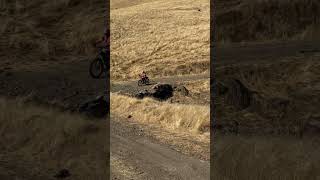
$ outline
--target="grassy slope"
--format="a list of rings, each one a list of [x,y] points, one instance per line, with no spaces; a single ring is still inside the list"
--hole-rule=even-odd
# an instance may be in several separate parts
[[[182,0],[173,0],[169,1],[160,0],[122,8],[111,10],[111,30],[112,34],[111,53],[111,76],[112,80],[124,80],[128,78],[136,78],[139,73],[144,70],[152,76],[150,77],[183,74],[193,74],[197,73],[208,72],[209,60],[209,1],[205,0],[198,1]]]
[[[217,79],[223,82],[230,77],[238,79],[247,87],[259,95],[257,104],[252,104],[251,107],[240,111],[233,108],[225,102],[224,95],[218,96],[216,103],[217,103],[217,117],[220,117],[218,123],[230,123],[234,121],[238,122],[240,127],[245,127],[253,129],[260,132],[265,132],[298,135],[309,131],[306,125],[311,122],[318,122],[319,113],[318,110],[319,104],[320,74],[318,70],[319,64],[318,57],[312,57],[306,58],[302,62],[298,56],[297,58],[287,58],[275,63],[268,63],[255,65],[228,66],[217,69]],[[282,104],[276,105],[277,101],[282,101]]]
[[[312,138],[308,137],[303,139],[298,139],[290,137],[266,137],[226,136],[222,136],[216,135],[213,151],[212,175],[214,179],[221,180],[294,180],[303,180],[307,179],[312,180],[320,179],[319,169],[320,171],[319,157],[320,143],[317,137]]]
[[[209,124],[210,118],[210,111],[208,106],[192,105],[185,105],[173,103],[163,102],[159,102],[155,100],[147,98],[148,99],[139,100],[129,97],[115,94],[111,94],[111,112],[126,118],[128,115],[132,115],[133,119],[137,120],[138,122],[145,123],[151,123],[160,125],[166,129],[183,129],[188,131],[199,132],[204,132],[208,131]]]
[[[107,176],[106,165],[106,154],[105,143],[106,131],[104,121],[98,122],[91,122],[79,116],[63,113],[50,109],[25,104],[20,100],[8,100],[0,98],[0,126],[1,144],[0,163],[0,173],[3,177],[8,176],[12,173],[11,178],[18,175],[23,176],[29,176],[28,179],[40,179],[41,175],[47,179],[52,178],[54,174],[63,168],[67,169],[71,172],[73,179],[103,179]]]
[[[260,41],[280,40],[303,39],[319,39],[320,23],[319,15],[320,11],[320,4],[318,0],[264,0],[260,1],[256,0],[217,0],[216,5],[217,15],[216,19],[217,29],[216,28],[217,36],[217,41],[222,42]]]
[[[9,65],[17,69],[23,67],[36,66],[40,66],[44,64],[49,64],[76,59],[80,56],[94,55],[96,53],[90,43],[94,40],[101,37],[103,33],[104,20],[105,16],[104,12],[105,8],[103,2],[98,0],[89,1],[69,0],[64,0],[48,1],[40,0],[24,1],[20,0],[13,2],[7,0],[3,2],[2,11],[0,18],[1,23],[0,28],[0,55],[2,65]],[[66,56],[69,58],[64,58]]]

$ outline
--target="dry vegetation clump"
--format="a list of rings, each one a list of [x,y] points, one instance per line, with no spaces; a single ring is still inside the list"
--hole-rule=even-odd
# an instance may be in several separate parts
[[[295,40],[306,39],[310,40],[319,39],[320,25],[320,20],[319,16],[320,12],[320,2],[317,0],[260,0],[262,1],[254,0],[246,1],[248,0],[221,0],[216,2],[216,23],[217,27],[216,31],[217,35],[217,41],[226,43],[227,42],[258,41],[283,40]]]
[[[215,138],[212,161],[212,179],[221,180],[292,180],[315,180],[320,178],[320,158],[319,154],[320,148],[320,143],[319,139],[315,138],[298,139],[286,137],[267,137],[223,136],[217,135]]]
[[[184,82],[183,85],[189,90],[194,93],[208,93],[209,95],[210,91],[210,80],[208,79],[204,80],[202,80],[190,81]]]
[[[96,0],[90,1],[68,0],[61,0],[51,1],[37,0],[25,1],[21,0],[11,1],[6,0],[2,2],[0,20],[2,22],[0,26],[0,45],[2,61],[11,63],[18,62],[19,65],[32,64],[42,62],[39,60],[56,60],[52,62],[62,60],[57,57],[68,56],[93,55],[95,52],[90,42],[101,37],[103,33],[105,14],[103,13],[105,9],[104,2]]]
[[[145,98],[142,100],[112,93],[111,96],[111,112],[121,117],[127,117],[130,115],[137,121],[143,123],[150,123],[157,124],[167,129],[173,129],[171,130],[180,129],[186,130],[188,131],[198,133],[208,132],[210,124],[210,110],[208,106],[178,104],[165,102],[159,102],[155,100],[149,98]]]
[[[180,92],[174,92],[174,96],[170,99],[171,102],[175,102],[185,104],[190,104],[209,105],[210,103],[210,92],[209,79],[205,79],[207,80],[194,80],[177,83],[178,86],[182,86],[186,88],[188,92],[188,94],[187,95],[183,94]]]
[[[122,80],[136,78],[139,73],[144,69],[151,77],[156,77],[187,74],[196,74],[209,72],[209,66],[210,62],[209,58],[210,44],[209,36],[210,32],[210,9],[208,0],[193,1],[189,0],[171,0],[173,1],[158,0],[124,8],[114,9],[111,12],[111,30],[112,34],[111,47],[111,79]]]
[[[106,129],[103,121],[99,122],[95,122],[87,120],[80,116],[63,113],[50,109],[39,107],[29,104],[24,104],[20,99],[11,100],[0,98],[0,132],[1,140],[0,147],[1,151],[0,156],[0,173],[1,177],[9,177],[13,180],[15,176],[25,177],[22,179],[51,179],[56,173],[62,169],[69,169],[72,179],[106,179],[107,173],[106,168],[106,163],[107,153],[105,148]]]

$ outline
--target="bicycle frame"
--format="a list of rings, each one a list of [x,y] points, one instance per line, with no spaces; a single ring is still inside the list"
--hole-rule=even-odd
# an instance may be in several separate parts
[[[104,66],[105,69],[106,65],[106,61],[105,63],[106,60],[106,56],[105,58],[101,55],[103,54],[102,51],[103,51],[102,48],[99,48],[99,51],[98,58],[101,59],[102,63]]]

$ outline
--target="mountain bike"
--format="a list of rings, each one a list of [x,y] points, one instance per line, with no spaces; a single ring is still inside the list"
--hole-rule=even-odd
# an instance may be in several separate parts
[[[99,48],[99,53],[97,57],[91,61],[89,69],[89,74],[90,72],[91,77],[96,79],[101,77],[104,72],[105,74],[107,70],[106,57],[103,56],[108,56],[103,54],[105,54],[102,50],[102,48]]]
[[[138,80],[138,86],[147,85],[151,84],[150,83],[150,81],[148,77],[143,77],[145,78],[140,78],[140,80]]]

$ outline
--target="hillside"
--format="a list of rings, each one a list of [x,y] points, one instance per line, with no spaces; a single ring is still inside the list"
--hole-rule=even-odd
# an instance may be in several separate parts
[[[265,41],[302,40],[312,40],[319,39],[320,26],[319,25],[320,2],[316,0],[280,0],[282,1],[274,0],[215,0],[216,18],[216,27],[217,25],[216,33],[217,41],[222,43],[239,42],[257,41],[261,42]]]
[[[193,1],[189,0],[172,0],[170,1],[159,0],[155,1],[129,1],[111,2],[111,30],[112,34],[111,53],[111,81],[137,78],[138,74],[144,70],[152,77],[156,77],[187,74],[195,74],[209,72],[209,66],[210,62],[209,57],[210,46],[209,33],[209,28],[210,12],[208,0]]]
[[[7,68],[24,69],[45,66],[48,64],[55,64],[64,63],[74,59],[76,64],[79,58],[95,55],[91,42],[102,36],[105,18],[104,10],[105,12],[104,2],[97,0],[91,1],[69,0],[46,1],[44,0],[20,1],[9,1],[7,0],[2,2],[2,6],[0,18],[1,23],[0,28],[0,55],[2,68]]]

